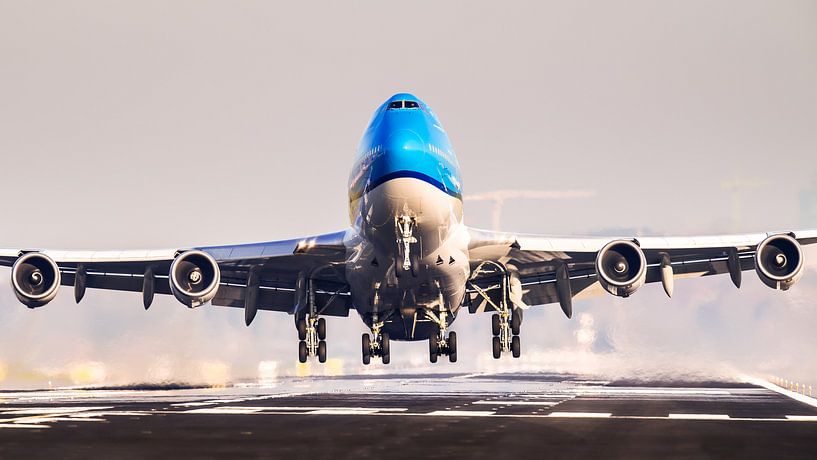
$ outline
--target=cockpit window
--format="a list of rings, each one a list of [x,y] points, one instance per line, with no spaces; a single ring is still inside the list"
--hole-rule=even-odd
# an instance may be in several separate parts
[[[420,108],[419,103],[415,101],[403,100],[393,101],[389,103],[388,108],[389,110],[406,108],[407,109],[416,109]]]

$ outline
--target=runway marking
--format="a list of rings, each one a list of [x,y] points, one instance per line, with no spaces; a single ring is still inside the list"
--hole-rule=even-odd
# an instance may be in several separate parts
[[[417,415],[440,416],[458,416],[477,417],[481,417],[492,416],[496,413],[492,411],[459,411],[453,410],[449,411],[445,410],[439,410],[424,414],[419,414]]]
[[[650,389],[644,388],[620,388],[599,387],[595,388],[578,388],[573,391],[579,395],[591,394],[632,395],[668,395],[672,396],[687,395],[731,395],[732,393],[728,390],[685,389],[679,388],[654,388]]]
[[[63,414],[81,412],[105,410],[114,408],[112,406],[86,407],[71,406],[67,407],[31,407],[9,410],[3,410],[0,414],[5,415],[26,415],[30,414],[35,415],[58,414]]]
[[[4,423],[0,423],[0,429],[5,428],[13,428],[32,429],[36,429],[51,428],[47,425],[27,424]]]
[[[699,420],[726,420],[731,418],[728,415],[724,414],[709,414],[675,413],[670,413],[667,418],[674,419]]]
[[[743,377],[748,382],[763,387],[767,389],[809,405],[813,407],[817,407],[817,399],[799,393],[793,392],[762,379],[750,377]]]
[[[364,409],[323,409],[310,411],[303,414],[305,415],[370,415],[375,414],[379,411],[376,409]]]
[[[613,415],[610,413],[605,413],[583,412],[553,412],[545,416],[549,417],[572,418],[608,418]]]
[[[221,407],[190,409],[181,413],[204,414],[243,414],[266,413],[272,412],[281,413],[294,413],[298,414],[319,413],[329,414],[352,413],[398,412],[404,412],[409,409],[405,408],[356,407],[341,406],[219,406]]]
[[[502,400],[482,400],[471,403],[477,405],[498,405],[521,406],[551,406],[559,404],[561,401],[556,402],[552,401],[518,401],[510,400],[506,401]]]
[[[817,422],[817,416],[815,415],[786,415],[787,420],[798,421],[804,421]]]

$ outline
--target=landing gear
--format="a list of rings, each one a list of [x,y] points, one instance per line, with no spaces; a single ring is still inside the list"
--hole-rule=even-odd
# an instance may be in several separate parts
[[[503,351],[510,351],[514,358],[519,358],[521,354],[521,344],[519,336],[521,331],[522,312],[519,308],[515,308],[509,300],[511,275],[503,264],[492,261],[486,261],[473,272],[479,274],[484,266],[489,266],[489,273],[500,273],[502,277],[499,299],[495,302],[496,296],[492,298],[487,291],[481,288],[472,282],[468,284],[483,298],[485,302],[497,312],[491,317],[492,342],[492,354],[495,359],[499,359]]]
[[[521,331],[521,313],[517,308],[510,312],[506,310],[492,315],[492,331],[493,335],[492,342],[492,351],[494,359],[500,359],[502,351],[511,351],[513,357],[518,359],[521,355],[521,344],[519,335]]]
[[[411,244],[418,242],[417,238],[412,235],[416,226],[416,219],[408,214],[395,217],[395,227],[397,230],[398,253],[402,255],[402,259],[401,263],[396,264],[396,274],[399,278],[401,272],[411,272],[412,276],[416,277],[419,269],[419,255],[411,253]]]
[[[325,363],[327,359],[326,330],[326,323],[324,318],[318,318],[317,315],[308,315],[295,320],[298,333],[299,343],[299,361],[304,364],[309,356],[317,356],[320,363]]]
[[[426,310],[425,315],[437,324],[436,332],[429,337],[429,359],[431,363],[436,363],[440,355],[448,355],[449,361],[453,363],[457,361],[457,339],[456,332],[450,332],[446,337],[446,331],[448,326],[448,322],[447,318],[448,312],[443,310],[438,313]]]
[[[382,364],[390,364],[390,342],[388,332],[381,332],[383,322],[375,322],[372,327],[372,332],[374,337],[367,333],[362,334],[362,361],[365,366],[371,363],[371,357],[381,357]]]

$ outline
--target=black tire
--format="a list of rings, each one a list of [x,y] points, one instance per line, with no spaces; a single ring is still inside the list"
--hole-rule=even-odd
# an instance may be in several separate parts
[[[419,273],[419,256],[415,254],[411,255],[410,256],[410,261],[411,271],[412,277],[417,277]]]
[[[493,336],[498,336],[500,335],[501,323],[500,315],[495,313],[492,317],[491,321],[492,331]]]
[[[499,337],[493,337],[492,344],[493,357],[498,360],[501,356],[502,349],[501,344]]]
[[[511,348],[512,354],[514,358],[519,358],[521,355],[521,345],[519,336],[513,336],[512,339],[511,344]]]
[[[437,339],[436,335],[434,335],[429,338],[429,358],[431,363],[437,363],[438,353],[439,353]]]
[[[296,326],[298,334],[298,339],[302,341],[306,339],[306,322],[304,318],[303,318],[296,320]]]
[[[327,358],[327,346],[325,341],[321,340],[318,344],[318,359],[320,363],[325,363]]]
[[[389,333],[385,332],[381,334],[381,352],[384,356],[390,354],[390,342]]]
[[[316,327],[319,340],[326,340],[326,322],[324,318],[319,318],[317,322],[317,327]]]
[[[366,333],[362,334],[362,358],[364,366],[370,363],[371,358],[370,335]]]
[[[522,321],[522,317],[521,313],[518,309],[514,309],[512,313],[511,320],[511,331],[513,335],[519,335]]]
[[[387,354],[383,354],[381,358],[382,358],[382,363],[385,364],[389,364],[390,362],[390,355],[388,352]]]
[[[299,341],[299,362],[302,363],[306,363],[308,355],[308,353],[307,346],[305,341]]]
[[[449,352],[448,356],[451,363],[455,363],[457,360],[457,337],[455,332],[450,332],[448,340]]]

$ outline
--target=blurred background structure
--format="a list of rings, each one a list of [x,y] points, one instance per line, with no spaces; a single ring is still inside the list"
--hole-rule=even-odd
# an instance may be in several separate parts
[[[268,240],[335,230],[347,227],[346,181],[358,138],[375,108],[394,92],[412,91],[431,105],[447,128],[463,169],[465,193],[483,197],[497,190],[593,190],[593,196],[560,200],[502,199],[501,221],[481,202],[465,202],[466,223],[476,227],[551,234],[703,234],[817,227],[817,3],[810,1],[518,1],[414,1],[410,7],[383,2],[152,1],[116,2],[97,0],[26,2],[0,0],[0,208],[4,221],[0,247],[115,248],[167,247]],[[463,315],[453,324],[460,341],[460,363],[428,365],[425,344],[394,344],[391,367],[359,365],[359,338],[364,326],[354,318],[329,320],[329,353],[335,364],[312,372],[401,372],[411,369],[439,372],[506,369],[562,370],[632,376],[761,373],[812,383],[817,372],[817,271],[810,270],[792,291],[780,295],[748,275],[740,292],[725,278],[677,282],[672,301],[653,285],[629,299],[606,298],[576,302],[574,320],[566,320],[556,306],[532,309],[524,316],[522,360],[491,359],[489,317]],[[296,367],[296,335],[291,317],[265,312],[247,329],[240,311],[211,307],[188,310],[171,298],[159,299],[145,312],[138,295],[90,291],[78,307],[66,290],[45,308],[27,312],[8,287],[0,289],[0,387],[175,381],[216,383],[306,372]]]

